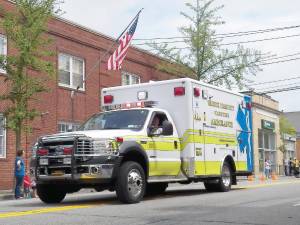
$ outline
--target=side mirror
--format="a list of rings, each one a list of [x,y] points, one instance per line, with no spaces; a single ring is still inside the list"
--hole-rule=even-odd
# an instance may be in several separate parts
[[[163,128],[162,135],[167,135],[165,136],[172,135],[173,135],[173,127],[172,123],[168,121],[164,121],[163,124]]]

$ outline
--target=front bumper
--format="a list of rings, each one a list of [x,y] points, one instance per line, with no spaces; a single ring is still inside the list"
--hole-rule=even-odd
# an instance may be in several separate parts
[[[117,156],[110,157],[106,156],[99,156],[97,157],[92,157],[88,160],[82,162],[78,162],[78,159],[72,161],[71,165],[64,165],[57,163],[53,163],[53,158],[48,158],[49,162],[49,165],[40,165],[39,163],[41,158],[36,158],[31,161],[31,173],[35,176],[37,183],[61,182],[76,183],[109,183],[113,180],[118,169],[121,161],[121,157]],[[61,161],[58,156],[55,161]],[[42,158],[46,160],[46,157]]]

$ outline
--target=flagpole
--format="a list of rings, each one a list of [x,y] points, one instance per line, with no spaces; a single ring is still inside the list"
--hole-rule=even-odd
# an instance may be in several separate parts
[[[138,13],[136,15],[131,21],[121,34],[119,36],[117,39],[117,41],[121,38],[119,37],[123,37],[122,36],[125,32],[130,26],[136,18],[137,18],[144,8],[140,9]]]
[[[102,61],[113,48],[120,38],[133,22],[139,15],[142,11],[145,8],[143,8],[139,10],[139,11],[136,15],[131,21],[129,24],[124,30],[118,38],[112,44],[99,59],[89,71],[86,75],[84,81],[83,79],[82,84],[85,84],[85,82],[87,78],[93,71],[98,65],[99,67],[99,74],[100,72],[99,78],[100,90],[101,88],[100,80],[101,76],[101,63]],[[80,87],[80,86],[78,84],[77,89],[78,91]]]

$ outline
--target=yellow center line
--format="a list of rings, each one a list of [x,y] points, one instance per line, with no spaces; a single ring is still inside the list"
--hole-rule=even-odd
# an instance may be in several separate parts
[[[14,212],[0,213],[0,218],[4,218],[15,217],[23,216],[37,214],[41,214],[53,212],[65,211],[72,210],[76,209],[89,208],[95,205],[96,204],[91,204],[89,205],[80,205],[64,206],[58,207],[46,208],[33,210]]]

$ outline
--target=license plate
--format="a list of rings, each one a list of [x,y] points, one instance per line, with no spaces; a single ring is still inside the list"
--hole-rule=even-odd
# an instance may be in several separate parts
[[[53,170],[51,173],[51,175],[56,176],[60,176],[64,175],[64,171],[62,170]]]

